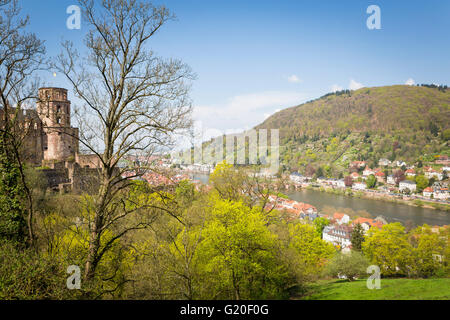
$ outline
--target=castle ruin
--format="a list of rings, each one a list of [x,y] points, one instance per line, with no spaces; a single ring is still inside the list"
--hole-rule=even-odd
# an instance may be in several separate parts
[[[49,88],[40,88],[38,94],[39,98],[36,109],[23,110],[18,116],[19,127],[24,129],[25,137],[23,144],[23,157],[26,163],[35,167],[39,167],[48,180],[48,187],[54,190],[65,191],[69,190],[76,191],[87,191],[95,182],[100,164],[97,155],[84,155],[79,153],[79,129],[71,126],[71,103],[68,99],[67,89],[61,88],[47,87]],[[0,115],[5,111],[0,108]],[[14,108],[9,108],[12,113]]]

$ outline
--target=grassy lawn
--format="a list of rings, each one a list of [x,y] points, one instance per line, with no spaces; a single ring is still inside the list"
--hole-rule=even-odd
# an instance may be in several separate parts
[[[300,299],[313,300],[450,300],[450,278],[443,278],[441,279],[381,279],[381,289],[377,289],[369,290],[366,285],[366,280],[359,280],[351,282],[343,280],[322,280],[310,286],[309,291],[306,296],[304,296]]]

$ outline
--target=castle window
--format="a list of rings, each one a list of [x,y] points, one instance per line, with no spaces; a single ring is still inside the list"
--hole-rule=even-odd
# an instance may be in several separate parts
[[[57,120],[57,124],[61,124],[61,118],[58,117]]]
[[[60,113],[61,111],[61,106],[58,105],[57,108],[57,113]]]

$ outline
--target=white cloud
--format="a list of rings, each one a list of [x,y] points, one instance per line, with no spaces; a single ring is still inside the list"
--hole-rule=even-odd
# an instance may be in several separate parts
[[[349,85],[349,89],[352,90],[357,90],[364,87],[363,84],[357,82],[353,79],[351,79]]]
[[[405,86],[406,85],[412,86],[416,84],[415,83],[414,79],[410,78],[405,82]]]
[[[296,75],[292,75],[288,77],[288,81],[292,83],[297,83],[301,82],[301,79]]]
[[[301,104],[307,100],[308,96],[304,93],[292,91],[268,91],[262,92],[245,94],[232,97],[226,102],[220,104],[212,105],[194,106],[193,117],[195,121],[201,121],[204,127],[215,128],[223,132],[231,131],[235,132],[247,130],[262,122],[270,116],[284,108],[290,107]]]
[[[331,87],[331,91],[334,92],[340,91],[344,89],[340,86],[336,84],[333,84]]]

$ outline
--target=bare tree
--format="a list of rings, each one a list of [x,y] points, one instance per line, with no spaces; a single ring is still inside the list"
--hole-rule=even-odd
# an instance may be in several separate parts
[[[63,43],[63,51],[56,59],[52,67],[65,75],[72,85],[74,93],[84,103],[77,113],[84,116],[79,121],[81,146],[98,156],[101,164],[99,191],[95,198],[92,219],[89,223],[89,250],[85,267],[85,279],[90,280],[95,276],[95,270],[102,257],[112,244],[130,231],[147,227],[149,222],[141,220],[132,224],[125,224],[126,218],[138,210],[135,206],[132,210],[126,206],[122,192],[130,186],[130,174],[126,178],[118,165],[129,155],[144,154],[148,155],[160,149],[171,145],[173,132],[190,127],[191,104],[189,98],[190,83],[194,76],[189,67],[179,60],[159,58],[149,47],[150,41],[163,25],[173,17],[165,7],[153,5],[147,1],[131,0],[102,0],[100,5],[91,0],[78,0],[85,19],[83,26],[88,25],[89,29],[85,39],[85,54],[82,58],[70,42]],[[115,236],[105,244],[101,244],[101,236],[107,230],[114,230]]]
[[[29,16],[21,17],[20,8],[17,0],[0,0],[0,108],[1,122],[0,128],[1,142],[1,151],[4,160],[18,170],[19,181],[17,186],[25,192],[27,233],[29,243],[32,244],[34,240],[33,223],[33,206],[32,191],[25,178],[24,166],[26,161],[24,153],[24,142],[37,123],[35,117],[25,115],[24,108],[30,100],[34,100],[39,82],[31,76],[42,67],[45,52],[44,43],[31,33],[27,33],[25,29],[29,22]],[[7,196],[14,197],[13,193]]]

